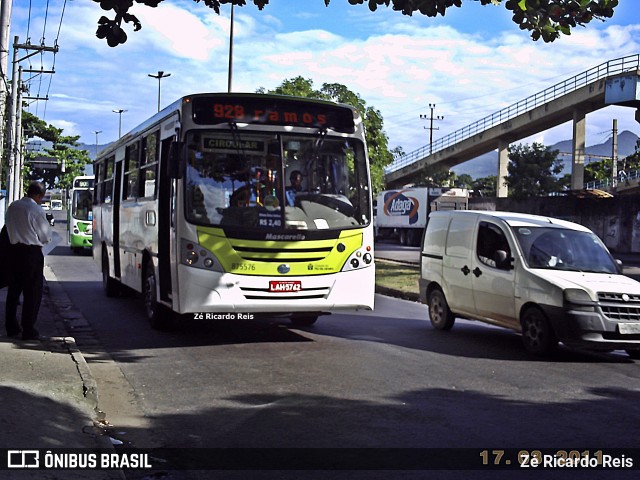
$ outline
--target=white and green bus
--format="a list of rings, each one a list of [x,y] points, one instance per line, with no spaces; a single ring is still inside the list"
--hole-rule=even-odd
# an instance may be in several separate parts
[[[68,239],[69,245],[73,252],[76,253],[92,248],[93,214],[93,206],[94,176],[76,176],[73,181],[69,194],[67,209],[67,217]]]
[[[108,297],[118,294],[121,284],[143,294],[147,315],[153,327],[164,327],[171,311],[211,319],[248,314],[288,315],[295,325],[311,325],[319,315],[345,309],[373,309],[374,301],[373,231],[370,174],[362,119],[353,107],[324,101],[272,95],[223,93],[219,94],[195,94],[181,98],[102,151],[95,161],[96,189],[94,208],[93,256],[102,270],[104,288]],[[301,174],[302,183],[297,192],[286,187],[293,172]]]

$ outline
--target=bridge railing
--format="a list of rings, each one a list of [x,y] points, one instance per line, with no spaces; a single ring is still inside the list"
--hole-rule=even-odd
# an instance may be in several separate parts
[[[607,178],[608,179],[593,181],[585,183],[585,189],[589,190],[594,189],[607,190],[613,187],[613,183],[611,179]],[[640,178],[640,170],[631,170],[626,175],[621,173],[618,176],[617,184],[619,185],[627,181],[636,179]]]
[[[626,72],[640,69],[640,54],[635,54],[612,60],[599,65],[515,103],[462,128],[455,131],[433,142],[416,150],[396,158],[390,165],[385,168],[385,173],[391,173],[448,147],[529,111],[535,108],[601,79]]]

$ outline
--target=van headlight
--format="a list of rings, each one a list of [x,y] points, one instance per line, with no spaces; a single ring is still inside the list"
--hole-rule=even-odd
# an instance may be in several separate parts
[[[564,292],[564,298],[565,304],[569,309],[573,310],[590,311],[594,311],[595,307],[595,303],[590,296],[585,290],[579,289],[565,289]]]

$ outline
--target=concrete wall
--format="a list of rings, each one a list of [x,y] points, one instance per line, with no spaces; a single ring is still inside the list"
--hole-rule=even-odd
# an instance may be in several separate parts
[[[622,195],[610,198],[543,197],[519,201],[509,198],[476,198],[470,199],[469,208],[479,210],[490,210],[526,213],[553,217],[567,220],[584,225],[596,233],[612,252],[629,253],[640,253],[640,195]]]

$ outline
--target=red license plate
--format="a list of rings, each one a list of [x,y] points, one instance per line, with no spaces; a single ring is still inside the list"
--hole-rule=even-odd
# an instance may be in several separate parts
[[[302,287],[301,285],[301,281],[269,281],[269,292],[296,292],[301,291]]]

